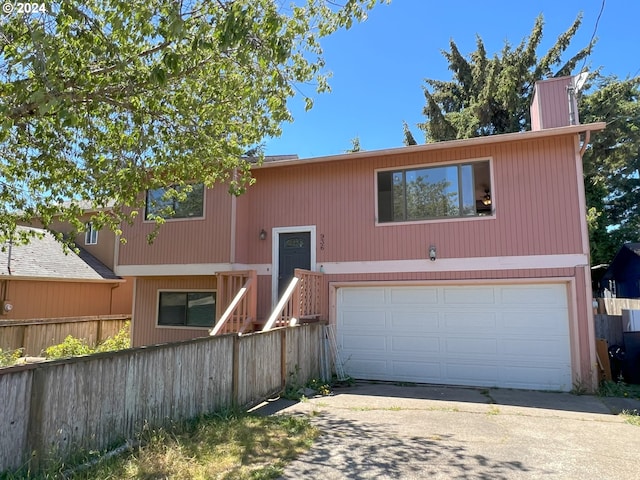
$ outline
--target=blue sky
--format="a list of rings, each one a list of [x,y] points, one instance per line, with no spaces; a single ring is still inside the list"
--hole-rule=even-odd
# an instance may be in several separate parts
[[[339,154],[351,147],[351,139],[358,136],[363,149],[372,150],[402,146],[402,120],[407,121],[419,143],[424,142],[423,133],[414,125],[424,121],[422,111],[424,100],[422,89],[424,77],[450,81],[451,75],[441,51],[449,49],[449,40],[453,39],[464,56],[474,51],[476,34],[482,38],[489,55],[500,52],[506,39],[514,46],[530,33],[537,15],[543,13],[545,21],[542,44],[538,52],[540,57],[572,23],[580,11],[584,14],[582,26],[572,42],[565,59],[587,45],[594,31],[603,0],[486,0],[481,2],[468,0],[392,0],[391,5],[379,5],[371,11],[367,20],[346,31],[341,31],[323,40],[327,70],[332,72],[331,93],[316,94],[312,86],[305,85],[300,87],[305,94],[314,97],[315,107],[307,113],[300,97],[291,100],[290,107],[295,119],[293,123],[283,125],[283,136],[265,142],[266,155],[297,154],[302,158]],[[640,74],[640,0],[606,0],[596,33],[598,41],[587,64],[591,70],[601,67],[603,74],[614,74],[623,79]]]

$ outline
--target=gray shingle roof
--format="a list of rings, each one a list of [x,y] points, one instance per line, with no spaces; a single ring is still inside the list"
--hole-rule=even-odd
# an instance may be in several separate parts
[[[44,234],[42,238],[35,237],[26,245],[11,245],[11,259],[9,263],[9,246],[5,244],[4,251],[0,251],[0,278],[6,278],[11,276],[49,278],[56,279],[101,280],[120,279],[111,270],[83,249],[77,254],[69,250],[65,253],[63,247],[49,232],[39,229],[24,227],[18,227]]]

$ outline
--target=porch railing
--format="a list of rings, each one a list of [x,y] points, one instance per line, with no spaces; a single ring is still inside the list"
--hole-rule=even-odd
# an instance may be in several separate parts
[[[283,326],[294,325],[300,321],[309,320],[316,320],[320,318],[322,314],[321,306],[322,280],[322,273],[299,269],[294,269],[294,276],[261,331],[267,331],[273,328]]]
[[[216,310],[218,321],[210,332],[211,336],[227,333],[244,333],[252,328],[252,322],[256,319],[257,305],[257,280],[256,271],[243,271],[221,272],[217,274],[217,291]],[[226,309],[222,312],[224,305]]]

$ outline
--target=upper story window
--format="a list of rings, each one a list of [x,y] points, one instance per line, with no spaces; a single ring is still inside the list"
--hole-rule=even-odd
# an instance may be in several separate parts
[[[408,169],[381,171],[377,172],[378,208],[378,223],[428,220],[434,219],[491,215],[493,210],[490,180],[490,161],[485,161]]]
[[[145,219],[149,220],[155,217],[161,217],[167,219],[173,219],[203,217],[204,199],[204,185],[201,183],[190,185],[190,188],[178,186],[170,188],[160,188],[147,191],[146,200]],[[186,196],[180,199],[181,194]],[[175,189],[175,193],[170,191]]]
[[[94,229],[92,224],[93,223],[89,222],[85,224],[85,245],[94,245],[98,243],[98,230]]]

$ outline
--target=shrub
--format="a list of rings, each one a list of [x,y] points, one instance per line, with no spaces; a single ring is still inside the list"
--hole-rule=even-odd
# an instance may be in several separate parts
[[[126,322],[124,326],[120,329],[116,335],[108,338],[94,348],[90,347],[84,339],[79,339],[69,335],[65,339],[62,343],[48,347],[45,351],[45,356],[49,359],[56,359],[102,352],[113,351],[125,349],[130,347],[130,334],[129,336],[130,323]]]
[[[78,339],[70,335],[68,335],[62,343],[45,348],[45,356],[50,359],[62,358],[89,354],[95,351],[84,341],[86,340]]]
[[[4,351],[0,348],[0,367],[4,367],[13,365],[22,355],[22,349],[8,350]]]

